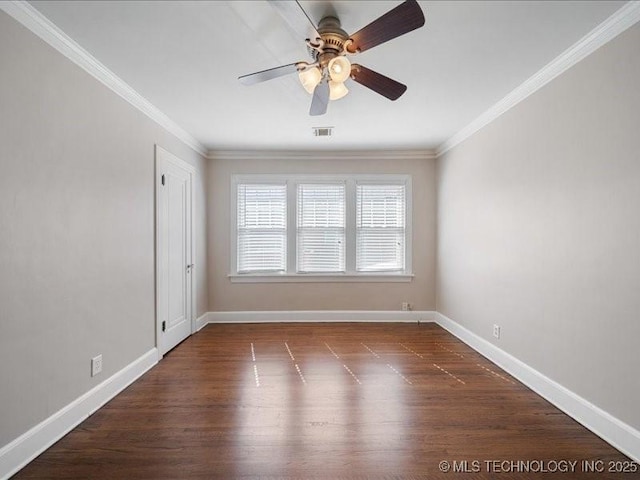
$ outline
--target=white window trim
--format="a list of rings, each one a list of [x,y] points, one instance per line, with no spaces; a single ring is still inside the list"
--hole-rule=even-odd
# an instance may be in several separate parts
[[[340,174],[332,175],[294,174],[290,175],[274,174],[231,175],[230,202],[230,237],[229,280],[234,283],[268,283],[325,282],[408,282],[413,280],[412,265],[412,177],[407,174]],[[344,182],[346,186],[346,273],[315,274],[296,273],[296,235],[297,209],[296,192],[298,183],[324,183]],[[286,183],[287,190],[287,273],[237,273],[237,185],[243,183]],[[362,273],[356,272],[356,199],[355,192],[357,183],[382,184],[404,184],[406,191],[406,218],[405,233],[406,237],[405,254],[405,270],[401,272],[370,272]]]

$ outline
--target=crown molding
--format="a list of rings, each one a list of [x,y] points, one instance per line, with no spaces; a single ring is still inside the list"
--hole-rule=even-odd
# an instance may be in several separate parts
[[[640,0],[630,1],[568,49],[553,60],[498,102],[491,107],[470,123],[440,145],[436,150],[436,157],[440,156],[465,140],[535,92],[593,52],[632,26],[640,20]]]
[[[285,159],[300,160],[328,160],[332,159],[347,160],[356,160],[391,159],[396,160],[403,159],[414,160],[436,159],[436,151],[424,149],[426,150],[337,150],[329,151],[307,150],[210,150],[207,155],[207,158],[213,160],[217,159],[224,160],[281,160]]]
[[[0,9],[6,13],[105,85],[140,111],[201,155],[206,156],[208,151],[200,142],[137,92],[130,86],[80,46],[60,29],[26,1],[15,0],[0,2]]]
[[[207,150],[203,144],[167,116],[91,55],[26,1],[13,0],[0,2],[0,9],[9,15],[90,74],[162,127],[200,154],[210,159],[280,159],[287,158],[318,160],[337,158],[342,159],[432,159],[440,156],[465,140],[590,54],[632,26],[640,20],[640,0],[630,1],[597,27],[490,108],[439,146],[436,150],[340,151],[279,151]]]

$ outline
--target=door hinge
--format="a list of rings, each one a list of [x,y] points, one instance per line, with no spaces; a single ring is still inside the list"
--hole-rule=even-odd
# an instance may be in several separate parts
[[[161,184],[164,185],[165,185],[165,176],[166,175],[162,174],[161,179]]]
[[[166,321],[163,321],[162,324],[162,332],[165,332],[166,330]]]

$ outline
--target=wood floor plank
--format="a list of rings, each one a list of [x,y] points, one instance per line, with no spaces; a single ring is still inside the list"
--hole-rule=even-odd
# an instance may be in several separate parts
[[[353,324],[268,324],[210,325],[181,344],[145,375],[19,472],[15,479],[246,479],[250,478],[359,479],[494,479],[583,478],[587,479],[640,478],[640,472],[625,473],[609,472],[609,461],[627,462],[634,469],[629,459],[435,324]],[[585,461],[589,464],[605,471],[585,472]]]

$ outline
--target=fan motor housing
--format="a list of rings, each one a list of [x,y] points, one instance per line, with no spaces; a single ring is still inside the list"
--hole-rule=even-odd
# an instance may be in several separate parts
[[[309,48],[311,57],[319,62],[323,67],[327,65],[329,61],[337,56],[341,55],[344,50],[344,46],[349,37],[347,33],[342,29],[340,21],[337,17],[332,16],[322,17],[317,30],[320,35],[323,42],[320,49]]]

